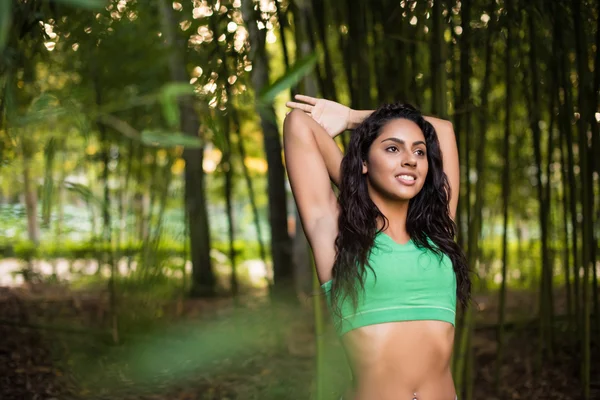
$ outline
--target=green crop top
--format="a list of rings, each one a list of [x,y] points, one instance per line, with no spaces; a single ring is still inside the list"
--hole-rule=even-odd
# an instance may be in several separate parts
[[[338,334],[342,335],[356,328],[380,323],[415,320],[439,320],[454,324],[456,305],[456,278],[451,261],[445,254],[441,257],[427,249],[418,248],[411,240],[405,244],[399,244],[386,234],[380,231],[375,238],[375,243],[369,255],[369,262],[376,274],[367,267],[365,277],[365,291],[358,291],[358,306],[355,310],[348,296],[341,303],[341,319],[334,315],[334,321]],[[321,285],[331,308],[331,292],[332,280]]]

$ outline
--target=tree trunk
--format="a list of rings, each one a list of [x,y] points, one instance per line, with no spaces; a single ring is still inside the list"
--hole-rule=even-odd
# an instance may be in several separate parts
[[[597,13],[595,64],[594,62],[594,80],[591,92],[591,99],[590,106],[592,110],[600,109],[599,99],[600,97],[600,14],[600,2],[597,2],[596,14]],[[593,274],[593,280],[592,284],[593,290],[593,302],[596,327],[596,331],[600,333],[600,303],[599,284],[596,267],[598,243],[598,237],[600,234],[597,229],[592,244],[592,249],[591,262]],[[596,119],[595,112],[590,112],[589,117],[592,130],[592,142],[591,155],[592,163],[595,159],[595,172],[600,175],[600,141],[600,126]],[[596,203],[596,221],[600,221],[600,198]],[[600,192],[600,180],[597,180],[598,184],[598,192]],[[593,187],[590,189],[593,194]]]
[[[411,79],[408,55],[409,46],[406,42],[398,40],[394,46],[389,46],[389,40],[383,43],[388,52],[387,59],[391,61],[386,65],[386,76],[389,79],[396,79],[396,74],[400,74],[395,90],[395,94],[392,100],[395,102],[403,102],[407,103],[410,101],[409,94],[409,86]],[[399,6],[394,0],[388,0],[390,11],[394,17],[388,23],[392,26],[384,25],[384,31],[386,35],[397,29],[399,35],[404,36],[407,32],[406,20],[403,16],[404,10],[401,3]],[[401,68],[396,67],[402,64]]]
[[[170,192],[170,187],[172,180],[172,174],[171,169],[176,159],[175,155],[167,151],[167,161],[160,171],[160,185],[156,188],[159,193],[158,206],[158,211],[156,215],[156,224],[153,235],[150,241],[153,250],[156,251],[160,242],[160,238],[162,234],[162,227],[164,219],[164,215],[167,207],[168,195]],[[159,271],[153,271],[156,273]]]
[[[346,0],[348,15],[348,23],[349,39],[352,44],[351,48],[352,60],[354,67],[354,77],[349,82],[352,88],[352,108],[365,110],[372,108],[372,101],[370,93],[372,86],[372,79],[370,65],[370,47],[367,40],[369,35],[367,18],[370,12],[365,0]]]
[[[234,171],[232,159],[233,157],[233,147],[231,138],[232,134],[232,125],[235,126],[234,117],[235,112],[233,102],[234,97],[229,83],[226,78],[223,83],[228,102],[222,105],[227,107],[224,112],[218,116],[223,119],[223,130],[222,135],[224,139],[222,146],[222,157],[220,166],[225,178],[224,186],[225,208],[227,220],[228,236],[228,250],[231,269],[230,284],[230,291],[235,300],[236,306],[239,299],[237,297],[239,290],[237,275],[237,265],[235,243],[235,221],[233,207],[234,200],[233,199]],[[286,71],[290,70],[284,31],[285,22],[281,17],[279,1],[275,1],[279,24],[282,47]],[[230,57],[227,46],[218,45],[220,57],[223,61],[221,65],[225,77],[231,76],[229,65],[229,61]],[[215,18],[210,18],[211,26],[217,37],[221,36],[221,32]],[[237,62],[234,57],[233,62]]]
[[[102,240],[109,244],[111,240],[111,222],[110,209],[111,205],[110,198],[110,190],[108,181],[109,177],[110,145],[107,135],[107,131],[105,125],[101,123],[97,123],[97,127],[100,133],[99,139],[101,148],[102,171],[103,193],[102,215],[103,221]],[[93,74],[96,106],[100,107],[103,101],[102,97],[101,88],[97,71],[94,71]]]
[[[285,27],[287,26],[288,22],[281,10],[280,0],[274,1],[276,8],[276,13],[279,24],[280,41],[281,43],[284,62],[285,68],[287,72],[290,68],[289,53],[287,47],[286,39],[285,34]]]
[[[503,229],[502,246],[502,275],[499,304],[498,325],[498,352],[497,359],[501,365],[504,349],[504,331],[505,315],[506,281],[508,265],[508,210],[510,198],[510,162],[509,164],[510,150],[511,118],[512,98],[512,86],[510,83],[511,79],[512,61],[511,57],[512,45],[512,27],[511,25],[514,11],[511,0],[506,0],[505,4],[506,12],[506,28],[507,32],[506,41],[505,68],[506,89],[503,152],[504,164],[502,178]],[[497,369],[495,377],[499,378],[499,372]]]
[[[50,224],[54,189],[53,170],[54,172],[54,161],[56,153],[57,141],[53,136],[48,141],[44,150],[45,160],[45,170],[43,187],[42,216],[42,225],[47,228]]]
[[[487,136],[488,131],[489,99],[489,94],[491,85],[492,61],[493,51],[492,44],[497,32],[496,23],[495,18],[491,18],[487,30],[485,60],[485,70],[481,92],[481,105],[478,113],[479,137],[477,144],[475,166],[477,177],[475,188],[474,213],[469,226],[469,246],[479,249],[479,244],[475,241],[480,237],[483,227],[483,219],[482,215],[485,187],[487,180],[487,165],[486,150],[488,141]],[[491,0],[489,7],[488,15],[494,15],[496,7],[496,0]]]
[[[312,14],[312,12],[310,0],[295,0],[296,9],[294,15],[296,50],[296,59],[299,60],[310,55],[315,50],[312,42],[311,41],[311,32],[309,28],[309,20]],[[317,97],[317,83],[312,74],[311,76],[306,77],[300,82],[301,92],[302,92],[309,96]]]
[[[88,209],[90,220],[90,224],[91,238],[96,241],[99,236],[97,231],[97,227],[96,204],[89,198],[85,198],[86,204]],[[94,172],[93,163],[88,156],[86,159],[87,174],[86,175],[88,182],[94,182],[97,178]],[[93,193],[92,187],[90,184],[89,189]]]
[[[186,148],[183,152],[183,157],[185,161],[185,207],[188,218],[188,222],[190,237],[190,247],[192,266],[192,283],[190,291],[191,296],[210,296],[215,294],[215,281],[210,254],[210,233],[204,185],[203,156],[204,147],[196,149]],[[167,44],[170,48],[169,65],[171,79],[176,82],[187,83],[189,79],[185,66],[183,52],[187,44],[176,39],[174,28],[178,26],[173,15],[171,4],[165,0],[159,0],[162,28]],[[180,96],[178,104],[180,112],[180,125],[183,133],[192,137],[198,137],[200,126],[199,118],[194,108],[192,95]]]
[[[302,295],[301,298],[310,298],[313,288],[313,271],[311,258],[308,241],[303,230],[298,211],[294,206],[294,211],[296,223],[292,247],[295,289],[297,293]],[[294,15],[296,33],[297,53],[296,58],[301,59],[309,55],[315,50],[309,40],[310,36],[310,30],[308,24],[308,20],[312,14],[311,5],[310,0],[296,0],[297,11]],[[317,87],[314,75],[310,74],[301,81],[302,88],[302,92],[309,96],[317,97]],[[334,79],[328,78],[324,80],[332,80]]]
[[[540,109],[541,101],[540,95],[536,47],[536,27],[533,15],[534,10],[529,8],[528,13],[530,48],[530,59],[532,96],[527,102],[530,117],[529,121],[533,136],[534,155],[535,159],[538,202],[538,214],[541,231],[541,256],[542,262],[539,309],[540,323],[540,354],[542,358],[547,355],[552,358],[552,327],[551,323],[553,310],[552,285],[552,272],[549,264],[548,230],[549,199],[545,199],[545,190],[542,177],[541,133],[539,123],[541,119],[541,113]]]
[[[460,203],[464,213],[460,216],[465,218],[468,226],[471,226],[472,215],[471,214],[471,186],[470,181],[471,161],[471,143],[473,139],[471,136],[471,120],[470,116],[471,102],[471,86],[470,82],[471,72],[470,60],[471,32],[470,21],[471,23],[471,1],[461,2],[461,18],[462,32],[459,43],[460,51],[460,93],[459,106],[456,111],[455,123],[457,135],[457,140],[460,151],[462,164],[461,171],[461,185],[465,190],[465,195]],[[477,251],[469,240],[466,251]],[[467,233],[469,237],[473,236]],[[435,87],[431,90],[436,90]]]
[[[327,39],[327,28],[328,26],[325,20],[328,16],[326,12],[325,4],[325,0],[312,0],[313,15],[316,20],[316,26],[320,42],[323,48],[323,54],[325,70],[325,74],[324,85],[321,87],[322,95],[326,98],[337,102],[337,91],[335,85],[335,80],[334,78],[336,75],[333,68],[333,64],[331,58],[331,52],[328,40]]]
[[[419,52],[416,41],[414,41],[409,44],[411,65],[412,78],[410,84],[411,100],[416,108],[421,108],[423,105],[423,95],[424,85],[420,84],[418,79],[419,73],[419,62],[418,58]],[[422,18],[419,18],[415,32],[415,36],[419,37],[421,31],[418,29],[422,23],[420,22]]]
[[[380,102],[390,103],[394,101],[394,92],[397,85],[404,81],[403,74],[405,68],[397,68],[395,75],[388,75],[387,70],[390,64],[396,66],[399,64],[393,58],[395,48],[386,34],[389,29],[386,29],[390,19],[393,15],[393,10],[387,0],[381,0],[379,7],[371,7],[373,22],[372,38],[373,44],[375,81],[377,89],[377,101]],[[396,85],[389,85],[390,79],[397,79]],[[401,30],[403,25],[397,24],[394,28]],[[392,7],[402,7],[394,3]]]
[[[262,236],[263,238],[262,231],[260,224],[260,218],[257,205],[251,176],[245,163],[246,153],[242,135],[240,130],[240,126],[239,116],[236,109],[232,109],[233,117],[234,131],[237,132],[238,137],[237,141],[238,147],[238,151],[240,155],[243,173],[247,187],[249,199],[252,211],[253,218],[256,231],[257,240],[259,245],[259,251],[261,260],[266,264],[266,251]]]
[[[446,94],[447,90],[446,73],[446,47],[444,41],[444,33],[445,27],[443,23],[442,17],[443,8],[440,0],[434,0],[431,12],[432,24],[432,43],[430,56],[432,102],[432,113],[441,118],[447,118],[447,103]]]
[[[455,369],[454,373],[455,387],[456,392],[459,398],[462,398],[462,394],[467,391],[465,379],[468,374],[465,373],[467,369],[468,360],[471,344],[471,336],[475,321],[474,322],[475,305],[471,303],[465,311],[463,324],[459,338],[458,350],[455,355],[456,362],[455,363]]]
[[[593,196],[592,189],[593,185],[591,164],[588,160],[589,153],[587,129],[589,120],[588,115],[589,110],[587,104],[588,99],[587,92],[590,72],[588,66],[587,46],[582,18],[581,0],[573,0],[573,13],[576,42],[576,55],[578,70],[578,109],[581,116],[577,122],[579,141],[580,166],[582,207],[582,264],[584,274],[582,284],[583,320],[582,325],[583,329],[581,374],[584,394],[584,399],[590,399],[590,301],[589,272],[594,266],[590,265],[591,257],[591,247],[594,243],[592,222],[593,214]]]
[[[232,148],[231,133],[237,134],[237,146],[238,152],[241,162],[241,166],[247,187],[249,200],[251,208],[256,231],[256,235],[259,248],[260,259],[266,264],[266,252],[262,236],[262,232],[260,224],[260,218],[256,203],[253,185],[248,169],[245,164],[246,154],[243,137],[240,130],[241,125],[239,119],[239,115],[233,103],[234,96],[231,90],[232,86],[225,82],[226,95],[229,100],[228,116],[230,125],[227,130],[229,136],[227,139],[230,153],[233,152]],[[231,280],[232,289],[238,286],[235,268],[232,263],[232,282]],[[230,76],[230,70],[226,61],[223,65],[225,76]],[[288,49],[284,47],[284,52]],[[281,32],[283,36],[283,28]],[[232,170],[231,161],[230,168]],[[230,225],[233,226],[233,221]],[[286,65],[286,68],[290,66]]]
[[[340,32],[338,37],[343,57],[343,64],[350,97],[350,106],[356,108],[359,101],[358,99],[359,95],[356,92],[356,86],[354,82],[356,78],[356,73],[353,69],[352,47],[350,46],[351,38],[347,31],[345,33]],[[340,26],[347,26],[349,25],[346,8],[347,4],[347,0],[339,0],[339,1],[335,8],[336,11],[335,16],[337,20],[336,24]]]
[[[40,239],[39,221],[37,217],[37,206],[38,202],[37,189],[31,171],[32,154],[28,149],[29,145],[26,142],[30,140],[29,138],[22,138],[23,170],[22,169],[23,176],[24,194],[25,206],[27,218],[27,223],[28,239],[36,245],[39,245]]]
[[[285,297],[289,296],[293,272],[291,265],[291,242],[287,228],[287,208],[285,184],[285,176],[282,159],[282,147],[272,104],[257,104],[257,110],[260,116],[263,133],[265,151],[268,167],[268,182],[269,216],[271,235],[271,247],[274,275],[274,290],[276,294]],[[257,13],[255,9],[255,4],[253,0],[243,0],[242,3],[244,20],[248,29],[251,46],[250,58],[253,64],[251,76],[255,93],[258,93],[269,84],[268,58],[266,51],[265,30],[259,30],[257,24]]]
[[[568,331],[573,333],[576,325],[574,315],[576,316],[574,309],[573,298],[570,273],[571,267],[570,263],[569,232],[568,217],[569,209],[566,183],[567,181],[567,174],[566,170],[567,166],[564,154],[564,134],[559,134],[560,163],[560,167],[562,188],[563,220],[562,219],[564,240],[563,244],[564,248],[563,255],[563,265],[565,276],[567,296]],[[561,118],[565,117],[559,116]]]
[[[99,273],[107,261],[110,267],[110,277],[108,282],[110,310],[111,328],[112,338],[114,343],[119,343],[120,339],[119,334],[117,292],[115,278],[116,280],[117,271],[111,244],[111,237],[112,231],[110,211],[111,204],[110,199],[109,176],[110,148],[110,143],[107,134],[106,126],[98,121],[95,121],[100,134],[99,140],[101,148],[101,156],[103,167],[102,179],[103,187],[102,217],[103,219],[102,242],[106,247],[101,250],[101,257],[99,257],[97,273]],[[96,65],[92,69],[92,76],[94,88],[96,105],[99,109],[103,103],[102,88]]]
[[[124,181],[123,186],[119,200],[119,216],[120,222],[119,243],[121,244],[125,243],[127,231],[127,222],[125,203],[129,203],[131,207],[131,202],[126,200],[131,198],[129,192],[132,173],[133,165],[133,160],[135,156],[135,150],[138,145],[134,143],[133,139],[129,139],[128,143],[127,158],[124,174]],[[130,207],[128,212],[132,211]]]
[[[235,245],[235,229],[232,194],[233,190],[234,176],[233,166],[231,161],[232,157],[231,130],[231,115],[225,115],[224,131],[225,137],[225,146],[221,163],[225,176],[224,194],[226,202],[226,211],[228,227],[229,258],[231,266],[230,289],[233,296],[237,296],[238,292],[237,270]]]
[[[65,181],[67,174],[65,166],[66,161],[67,157],[65,149],[65,142],[60,140],[60,145],[62,160],[60,163],[60,176],[59,181],[57,187],[57,201],[56,205],[57,211],[57,217],[55,223],[54,230],[54,234],[57,240],[62,240],[64,217],[65,191]]]
[[[456,138],[462,164],[461,170],[462,174],[461,185],[465,190],[465,195],[461,202],[462,210],[459,223],[466,222],[466,226],[475,228],[471,216],[471,198],[470,191],[471,187],[469,176],[471,168],[470,164],[471,122],[470,115],[471,94],[469,81],[471,76],[470,57],[471,38],[470,40],[471,3],[467,1],[461,3],[461,18],[463,31],[459,42],[460,62],[460,94],[459,105],[455,121],[457,134]],[[439,0],[435,0],[433,5],[432,26],[432,32],[434,44],[431,55],[432,87],[432,104],[434,112],[443,117],[447,117],[446,56],[446,47],[444,39],[444,27],[442,17],[442,5]],[[464,327],[468,335],[466,369],[458,372],[465,375],[464,397],[468,400],[472,400],[474,379],[476,374],[472,340],[475,323],[474,317],[470,324]],[[468,264],[474,271],[478,255],[477,242],[479,236],[476,229],[471,229],[467,234],[467,244],[466,248]],[[476,313],[473,308],[470,313]]]
[[[557,7],[557,14],[555,20],[555,34],[559,36],[560,44],[557,56],[558,60],[560,85],[563,89],[564,95],[564,99],[561,110],[562,133],[566,141],[567,162],[566,166],[568,181],[563,182],[568,189],[571,223],[572,230],[571,241],[571,246],[573,261],[574,283],[573,281],[576,330],[578,342],[580,341],[581,325],[580,267],[580,261],[578,246],[578,239],[579,223],[577,217],[577,183],[574,172],[575,164],[573,145],[573,141],[572,120],[574,111],[571,94],[571,85],[569,81],[570,70],[569,65],[568,54],[564,49],[568,48],[565,39],[562,35],[563,22],[560,7]]]
[[[546,174],[545,194],[545,198],[547,214],[545,218],[547,218],[546,231],[547,240],[546,241],[549,254],[547,259],[548,267],[546,271],[547,277],[549,303],[549,307],[550,342],[551,346],[553,350],[555,338],[554,331],[555,322],[554,297],[553,293],[554,289],[554,283],[553,279],[554,273],[554,265],[556,254],[556,247],[552,244],[555,243],[552,236],[556,236],[551,232],[559,225],[553,219],[555,216],[556,211],[552,206],[552,184],[551,186],[552,166],[554,163],[554,153],[555,143],[554,134],[556,118],[555,112],[554,91],[555,93],[554,85],[548,85],[548,96],[550,100],[549,111],[549,116],[550,120],[548,134],[546,153],[547,158],[545,176]]]

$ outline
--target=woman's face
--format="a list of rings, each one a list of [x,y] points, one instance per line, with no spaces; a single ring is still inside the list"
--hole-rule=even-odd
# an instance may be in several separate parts
[[[409,200],[416,196],[424,185],[428,171],[427,150],[423,133],[417,124],[410,120],[401,118],[390,121],[383,127],[379,136],[375,139],[370,148],[366,160],[363,164],[362,173],[367,175],[369,190],[374,190],[380,195],[391,200]]]

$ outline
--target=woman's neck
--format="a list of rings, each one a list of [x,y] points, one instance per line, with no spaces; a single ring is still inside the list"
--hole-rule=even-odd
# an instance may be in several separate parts
[[[410,239],[406,229],[406,224],[409,204],[409,200],[403,201],[393,201],[377,196],[371,196],[372,200],[381,212],[388,220],[388,224],[384,228],[384,221],[381,217],[377,223],[378,230],[384,229],[384,232],[393,238],[401,241]]]

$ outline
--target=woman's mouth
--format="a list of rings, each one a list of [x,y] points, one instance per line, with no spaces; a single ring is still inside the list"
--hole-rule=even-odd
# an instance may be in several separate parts
[[[415,184],[416,178],[414,175],[402,174],[397,176],[396,175],[396,179],[402,184],[407,186],[411,186]]]

